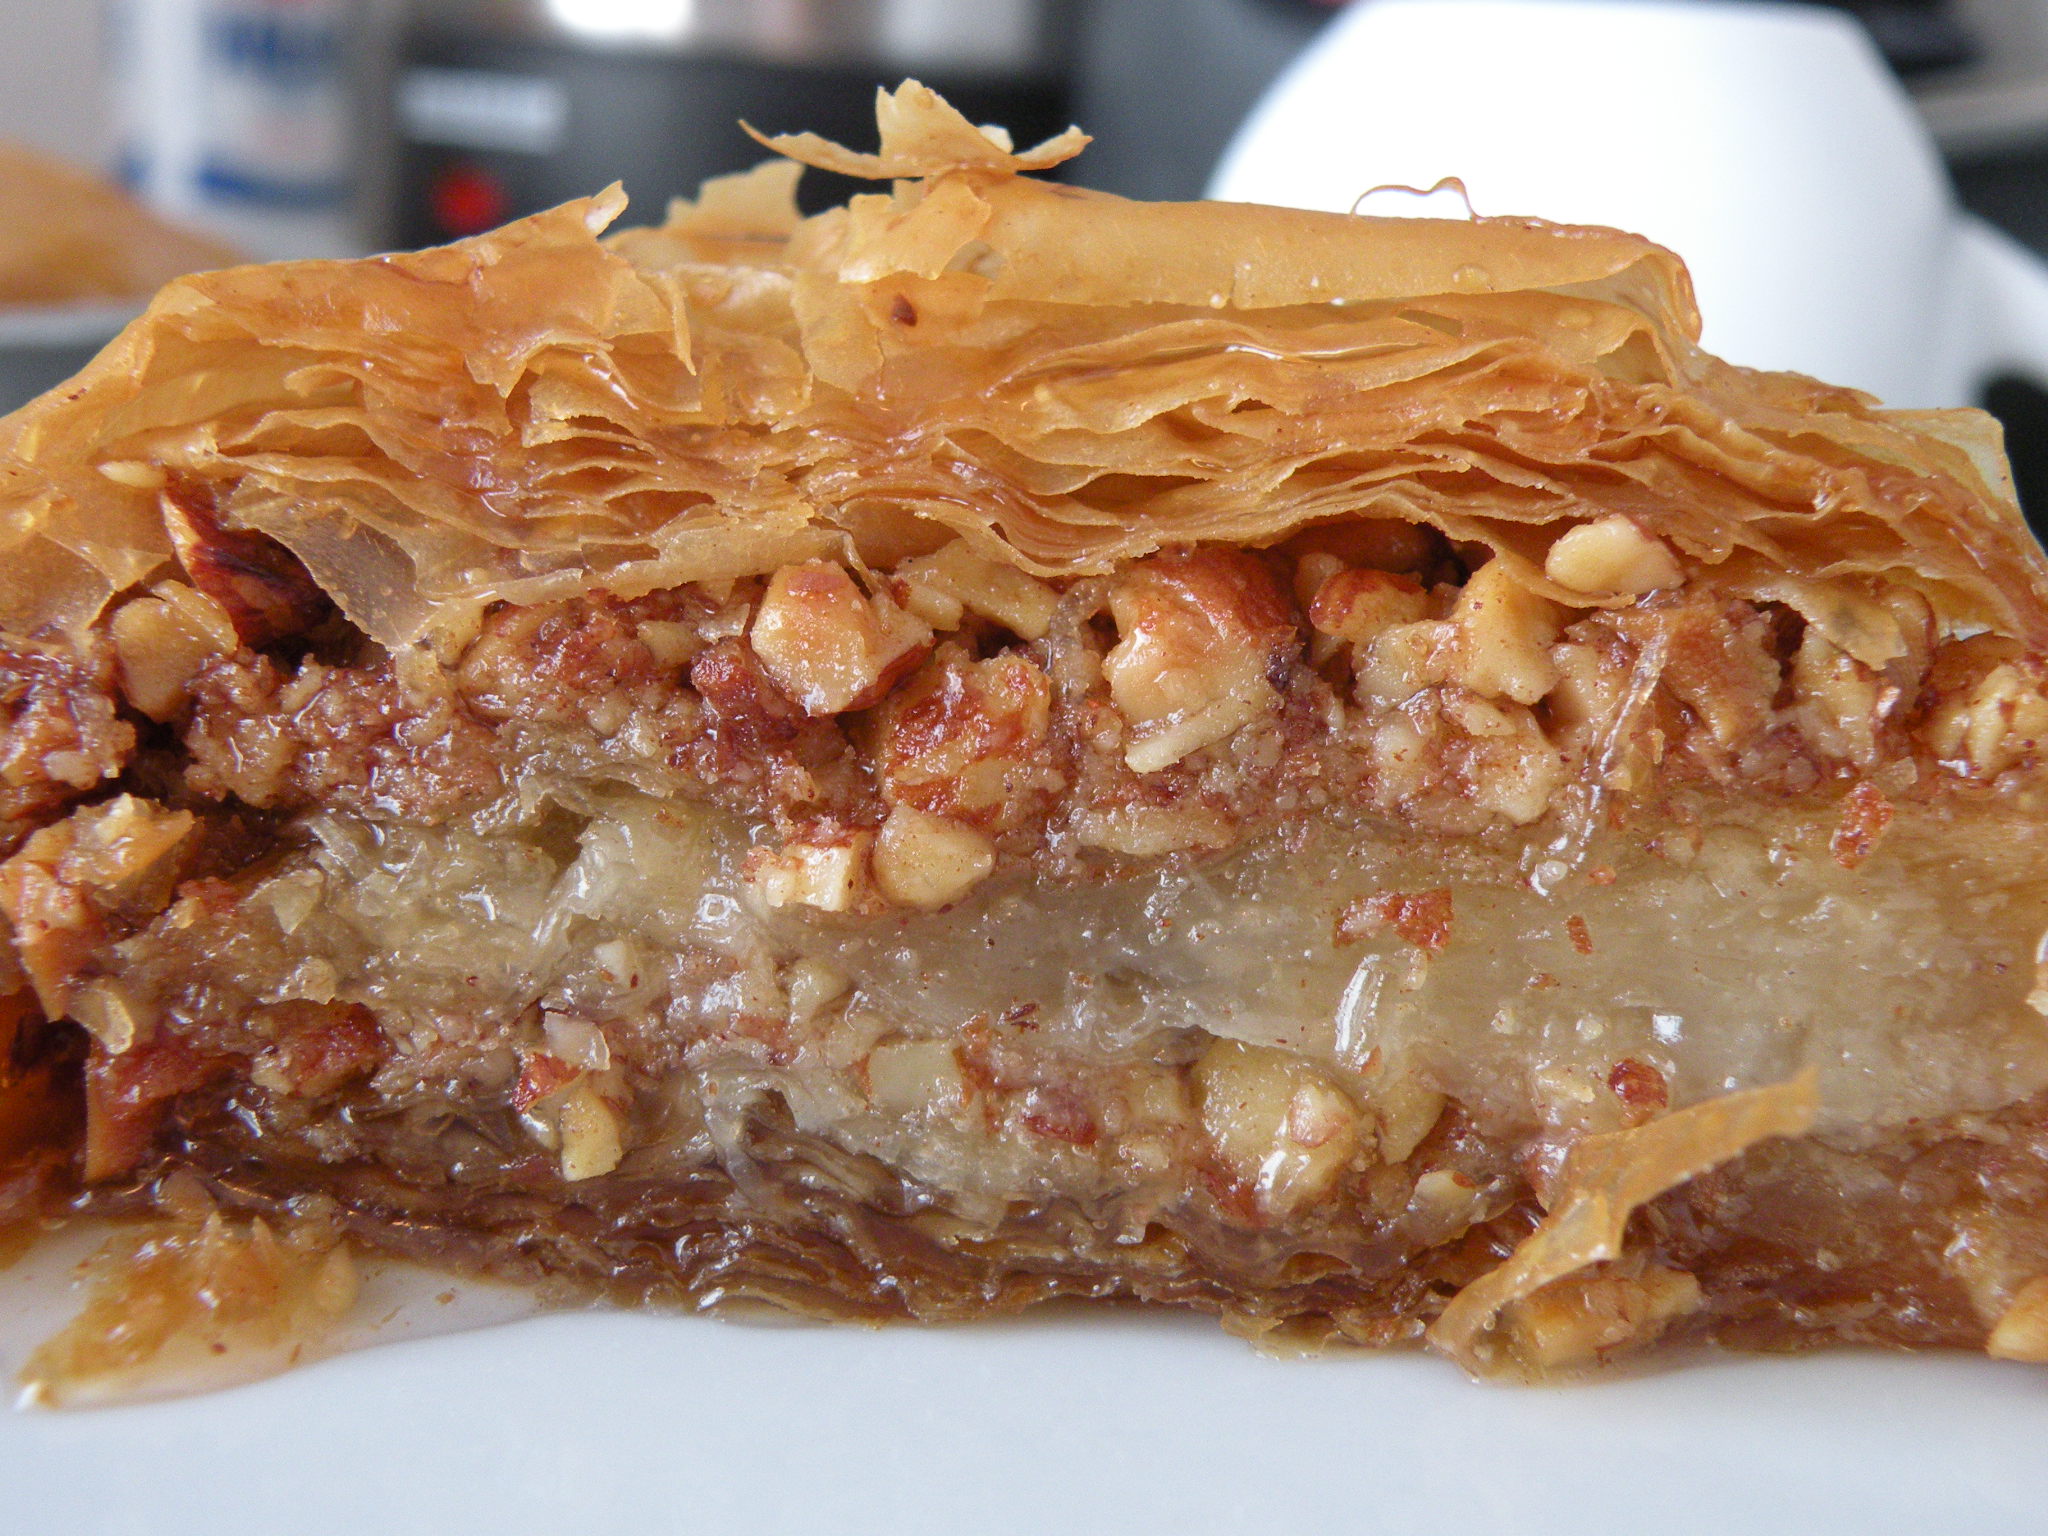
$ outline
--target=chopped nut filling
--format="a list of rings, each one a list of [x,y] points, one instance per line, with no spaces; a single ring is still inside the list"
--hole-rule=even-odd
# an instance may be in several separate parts
[[[260,597],[164,580],[111,612],[107,662],[24,652],[16,731],[18,850],[0,868],[0,900],[40,1011],[87,1034],[85,1173],[109,1181],[205,1145],[185,1130],[206,1103],[319,1160],[433,1161],[453,1111],[507,1188],[542,1176],[587,1208],[738,1160],[769,1124],[803,1158],[886,1169],[968,1232],[1002,1231],[1021,1189],[1199,1235],[1197,1269],[1248,1243],[1279,1265],[1305,1229],[1352,1274],[1374,1254],[1453,1254],[1470,1233],[1508,1232],[1534,1208],[1522,1138],[1622,1131],[1818,1057],[1834,1116],[1932,1124],[2048,1088],[2031,957],[2048,905],[2003,797],[2048,724],[2041,664],[2010,644],[1937,634],[1925,609],[1874,607],[1865,659],[1792,609],[1680,579],[1665,549],[1611,518],[1556,541],[1541,576],[1586,606],[1539,594],[1534,573],[1499,557],[1470,568],[1396,531],[1275,551],[1174,550],[1099,582],[1045,583],[948,544],[871,575],[819,560],[721,586],[493,609],[466,646],[392,654],[344,634],[301,649],[247,643]],[[1741,1326],[1674,1243],[1523,1296],[1498,1321],[1502,1358],[1539,1373],[1580,1368],[1684,1332]],[[2005,827],[2010,863],[1926,873],[1934,826],[1957,814]],[[2031,1290],[1953,1327],[2014,1358],[2036,1358]],[[1857,1071],[1913,1030],[1921,1082],[1872,1102]],[[1821,1018],[1841,991],[1884,977],[1894,1004],[1859,1031]],[[219,869],[214,817],[268,815],[276,828]],[[1392,1313],[1295,1299],[1339,1334],[1379,1337]],[[1774,808],[1776,842],[1745,837],[1717,808],[1738,791]],[[1644,988],[1675,932],[1713,965]],[[137,768],[124,703],[174,743]],[[1759,1036],[1750,1001],[1763,984],[1785,1015]]]

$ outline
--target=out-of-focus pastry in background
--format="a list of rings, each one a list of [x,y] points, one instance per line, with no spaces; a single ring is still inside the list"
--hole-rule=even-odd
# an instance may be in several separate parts
[[[146,298],[170,278],[242,260],[233,246],[165,221],[94,172],[14,142],[0,140],[0,306],[47,305]]]

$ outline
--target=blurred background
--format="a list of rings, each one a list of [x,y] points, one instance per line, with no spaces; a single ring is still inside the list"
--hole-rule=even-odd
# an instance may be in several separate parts
[[[1007,123],[1023,141],[1079,120],[1097,140],[1069,174],[1080,183],[1151,199],[1198,197],[1229,137],[1267,86],[1343,7],[1336,0],[0,0],[0,134],[120,174],[158,204],[267,256],[414,245],[450,238],[622,178],[645,214],[707,175],[747,166],[762,155],[734,126],[742,115],[770,132],[803,127],[868,143],[873,88],[915,73],[981,120]],[[2048,246],[2048,0],[1843,0],[1915,95],[1948,156],[1964,201],[2037,245]]]
[[[740,116],[769,132],[809,128],[863,147],[872,142],[872,90],[912,74],[939,88],[975,120],[1006,123],[1024,143],[1079,121],[1097,141],[1066,173],[1081,184],[1147,198],[1199,197],[1233,132],[1270,84],[1344,7],[1338,0],[53,0],[0,0],[0,135],[105,172],[163,213],[258,257],[345,254],[439,242],[622,179],[644,219],[704,178],[763,158],[735,125]],[[2048,0],[1842,0],[1910,92],[1943,153],[1962,203],[2037,250],[2048,251]],[[1993,381],[1986,400],[2006,418],[2029,502],[2048,509],[2048,394],[2015,378]],[[814,206],[846,191],[812,175],[804,195]]]

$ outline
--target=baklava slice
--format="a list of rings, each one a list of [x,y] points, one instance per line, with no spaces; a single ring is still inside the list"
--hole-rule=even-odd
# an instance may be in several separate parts
[[[1680,261],[1628,234],[1513,220],[1407,221],[1216,205],[1140,205],[1033,178],[1084,142],[1074,134],[1020,155],[913,84],[882,100],[878,155],[801,138],[652,227],[605,236],[615,193],[419,255],[241,269],[178,281],[87,373],[0,425],[5,717],[0,746],[11,1056],[2,1098],[9,1215],[165,1213],[133,1261],[163,1296],[270,1295],[296,1319],[346,1302],[346,1253],[384,1252],[578,1295],[699,1304],[752,1299],[838,1318],[961,1319],[1077,1296],[1193,1306],[1275,1344],[1431,1342],[1480,1372],[1562,1372],[1657,1343],[1945,1345],[2048,1358],[2048,820],[2048,571],[2013,502],[1988,417],[1888,411],[1858,393],[1707,357]],[[794,210],[797,161],[890,184],[809,220]],[[104,1306],[49,1370],[87,1371],[122,1325]]]
[[[82,166],[10,140],[0,139],[0,309],[127,302],[137,307],[168,280],[193,271],[222,266],[244,258],[228,244],[164,220],[125,191]],[[11,386],[10,400],[19,400],[21,384]]]

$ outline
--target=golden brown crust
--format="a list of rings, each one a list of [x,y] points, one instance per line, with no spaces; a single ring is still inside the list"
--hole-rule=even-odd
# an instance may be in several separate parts
[[[1817,615],[1892,581],[1923,590],[1942,618],[2042,643],[2041,562],[1985,452],[1989,428],[1972,414],[1887,413],[1853,392],[1724,366],[1700,353],[1684,272],[1670,254],[1628,235],[1516,223],[1382,220],[1211,205],[1139,205],[1033,182],[1002,163],[958,163],[801,224],[761,211],[762,238],[733,237],[749,193],[679,207],[662,229],[597,238],[624,203],[613,192],[445,249],[365,261],[239,269],[180,281],[79,380],[12,419],[0,437],[0,506],[10,533],[0,618],[15,633],[88,624],[112,593],[163,566],[172,552],[158,493],[166,470],[213,486],[226,524],[269,532],[297,554],[355,622],[385,644],[471,628],[482,605],[609,587],[625,595],[856,550],[873,560],[963,534],[981,554],[1045,576],[1099,572],[1162,547],[1204,540],[1266,544],[1302,525],[1359,513],[1413,519],[1501,551],[1537,593],[1565,596],[1542,568],[1552,543],[1599,507]],[[959,119],[907,86],[891,154],[951,154]]]

